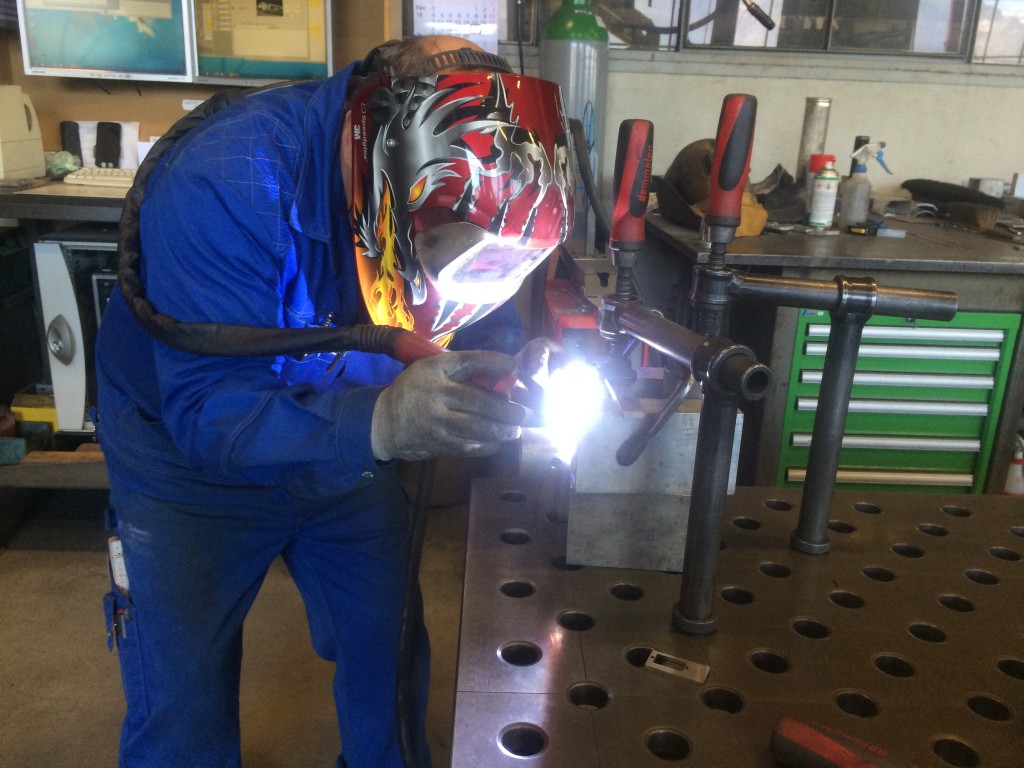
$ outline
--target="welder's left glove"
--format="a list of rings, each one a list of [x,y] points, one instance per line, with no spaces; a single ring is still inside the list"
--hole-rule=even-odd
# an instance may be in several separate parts
[[[497,393],[491,389],[499,380],[515,372],[516,360],[511,356],[489,351],[454,351],[425,358],[411,364],[378,398],[371,421],[371,441],[373,453],[380,460],[398,459],[419,460],[437,456],[484,455],[495,452],[503,442],[518,438],[526,415],[522,406],[509,401],[504,393]]]

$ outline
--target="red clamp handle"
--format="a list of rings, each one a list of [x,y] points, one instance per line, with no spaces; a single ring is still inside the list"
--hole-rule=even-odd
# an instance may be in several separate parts
[[[616,250],[640,250],[645,242],[644,217],[649,199],[653,146],[653,124],[649,120],[624,120],[620,125],[614,171],[613,193],[614,199],[609,248]]]
[[[734,229],[739,226],[741,218],[742,194],[749,171],[757,104],[755,97],[745,94],[730,94],[724,98],[718,128],[714,159],[712,168],[710,200],[705,215],[705,224],[710,227],[724,227]]]

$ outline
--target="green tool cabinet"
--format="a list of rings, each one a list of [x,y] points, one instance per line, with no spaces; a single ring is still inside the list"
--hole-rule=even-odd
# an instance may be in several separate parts
[[[983,492],[1021,317],[1018,313],[961,312],[949,323],[873,316],[863,330],[837,476],[837,487],[895,490]],[[804,479],[829,329],[829,313],[804,309],[798,313],[776,480],[778,486],[800,486]]]

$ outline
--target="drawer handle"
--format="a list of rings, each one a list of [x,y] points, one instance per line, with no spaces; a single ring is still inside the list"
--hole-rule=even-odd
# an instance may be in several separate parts
[[[991,390],[995,385],[995,377],[980,375],[964,375],[913,373],[890,373],[866,371],[855,373],[853,383],[857,385],[900,386]],[[800,383],[820,384],[824,372],[820,370],[800,370]]]
[[[1005,337],[1005,331],[1000,329],[929,328],[908,328],[867,325],[863,330],[862,339],[881,339],[927,341],[957,341],[1002,343]],[[808,324],[807,335],[813,337],[828,337],[830,328],[829,324]]]
[[[836,473],[836,483],[861,484],[919,485],[963,486],[968,487],[973,484],[973,475],[964,473],[893,472],[858,470],[840,470]],[[804,482],[806,475],[806,470],[802,468],[787,468],[787,482]]]
[[[981,441],[972,439],[937,437],[917,437],[874,435],[847,435],[843,436],[841,447],[851,449],[909,450],[960,452],[978,453],[981,449]],[[812,434],[800,432],[792,435],[791,442],[794,447],[803,448],[810,447]]]
[[[858,353],[858,358],[871,357],[940,360],[958,360],[999,361],[1001,351],[997,348],[909,346],[895,345],[861,344]],[[824,356],[827,350],[827,343],[807,342],[804,353],[808,356]]]
[[[857,398],[849,402],[849,413],[866,413],[920,415],[976,416],[986,416],[988,412],[988,404],[982,403],[893,400],[874,400]],[[819,398],[797,397],[796,404],[798,411],[816,411]]]

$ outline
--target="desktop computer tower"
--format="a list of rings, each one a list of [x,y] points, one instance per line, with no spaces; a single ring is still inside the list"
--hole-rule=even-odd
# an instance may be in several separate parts
[[[87,411],[96,404],[96,384],[94,364],[94,348],[97,332],[107,300],[116,282],[116,230],[105,228],[82,228],[61,231],[44,237],[36,242],[33,249],[35,277],[42,321],[43,346],[53,390],[58,432],[91,432],[95,430]]]

